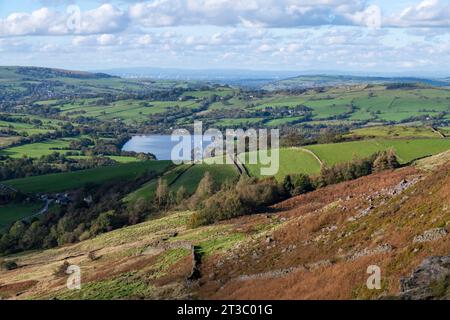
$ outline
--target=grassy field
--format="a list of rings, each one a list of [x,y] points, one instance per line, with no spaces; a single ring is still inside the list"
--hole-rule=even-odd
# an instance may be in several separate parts
[[[157,179],[154,179],[149,182],[145,184],[137,190],[131,193],[126,197],[124,199],[125,202],[133,203],[140,199],[149,199],[153,197],[157,187]],[[185,164],[177,166],[172,169],[165,172],[162,177],[170,186],[174,181],[179,175],[190,167],[190,165]]]
[[[97,118],[103,120],[120,119],[127,122],[134,121],[142,121],[149,116],[153,114],[161,113],[167,110],[168,108],[178,106],[182,108],[193,108],[199,105],[194,101],[156,101],[134,100],[122,100],[114,102],[109,105],[96,105],[94,99],[81,99],[73,103],[60,106],[63,115],[67,115],[72,117],[76,117],[80,115]]]
[[[404,138],[440,138],[440,136],[429,127],[409,126],[377,126],[373,127],[370,127],[353,130],[349,135],[350,136],[373,137],[382,138],[397,138],[395,137]]]
[[[194,193],[197,188],[198,184],[206,172],[210,173],[217,184],[220,184],[224,182],[228,179],[233,179],[237,178],[238,174],[237,170],[234,165],[204,164],[197,164],[193,166],[189,164],[184,164],[174,168],[174,169],[167,171],[163,178],[169,185],[171,191],[175,192],[182,186],[186,188],[187,192],[191,194]],[[127,196],[124,200],[126,202],[133,203],[140,199],[150,199],[153,197],[157,187],[157,180],[155,179],[147,183],[137,190]]]
[[[222,127],[231,126],[231,127],[238,126],[242,126],[251,125],[256,123],[261,122],[265,119],[263,118],[232,118],[228,119],[221,119],[215,122],[215,124]]]
[[[296,148],[286,149],[280,149],[280,164],[278,173],[274,176],[281,181],[286,175],[296,173],[315,174],[320,171],[320,164],[316,158],[311,154],[301,149]],[[247,164],[245,165],[249,172],[251,176],[262,177],[260,172],[261,168],[261,164]]]
[[[30,203],[26,204],[11,204],[0,206],[0,229],[1,229],[18,220],[25,218],[38,212],[43,207],[43,203]]]
[[[8,136],[4,137],[0,137],[0,147],[7,147],[11,145],[13,143],[17,142],[20,138],[21,137],[11,136]]]
[[[6,155],[13,158],[21,158],[25,156],[32,158],[38,158],[42,156],[51,154],[57,152],[64,154],[70,150],[56,150],[62,148],[67,148],[69,145],[71,140],[75,138],[65,138],[62,139],[47,141],[36,143],[28,144],[10,148],[0,151],[0,155]]]
[[[255,105],[254,109],[263,109],[267,107],[294,107],[298,105],[303,105],[312,109],[313,120],[319,120],[330,119],[345,115],[347,120],[354,121],[360,121],[373,120],[378,122],[387,121],[401,121],[411,117],[426,116],[435,116],[440,112],[449,112],[450,90],[443,88],[423,88],[388,90],[382,84],[369,87],[357,87],[349,89],[337,88],[332,88],[327,91],[319,93],[313,90],[297,95],[291,95],[275,94],[259,99],[255,99],[250,102]],[[283,124],[282,122],[276,125]]]
[[[160,174],[167,170],[172,165],[172,161],[146,161],[119,165],[110,167],[104,167],[86,170],[64,173],[45,175],[5,181],[4,184],[15,188],[23,192],[32,193],[36,193],[57,192],[79,188],[88,183],[102,183],[110,181],[123,180],[128,180],[133,179],[147,172],[152,171],[156,172]]]
[[[238,174],[236,167],[233,165],[223,164],[197,164],[187,170],[178,180],[170,186],[174,190],[178,190],[182,185],[186,188],[189,193],[193,193],[197,188],[198,184],[203,177],[206,172],[210,173],[217,184],[221,184],[227,180],[231,180],[237,178]]]
[[[439,153],[450,149],[450,139],[401,139],[391,140],[377,139],[373,140],[356,141],[343,143],[315,145],[304,147],[313,152],[325,163],[329,165],[352,160],[354,158],[360,158],[369,156],[373,153],[391,148],[395,150],[401,163],[406,163],[425,156]]]
[[[315,154],[324,164],[331,165],[369,156],[377,152],[393,148],[396,152],[400,162],[405,163],[427,156],[436,154],[450,149],[450,139],[378,139],[340,143],[305,146],[304,149],[308,150]],[[315,174],[320,173],[320,162],[311,154],[300,148],[285,148],[280,150],[280,164],[278,173],[274,176],[280,181],[288,174],[296,173]],[[261,164],[245,164],[251,176],[260,177]]]

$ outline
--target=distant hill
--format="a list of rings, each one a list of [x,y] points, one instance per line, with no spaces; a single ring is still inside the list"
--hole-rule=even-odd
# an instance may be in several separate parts
[[[63,78],[86,79],[99,79],[118,78],[118,77],[110,75],[103,73],[93,73],[81,71],[76,71],[60,69],[48,68],[34,67],[10,66],[12,67],[6,66],[8,67],[0,67],[0,80],[17,79],[32,79],[39,80],[55,78]]]
[[[431,79],[411,77],[373,77],[359,76],[337,75],[303,75],[296,77],[290,78],[272,82],[263,86],[263,89],[270,90],[281,90],[303,88],[305,88],[339,86],[365,84],[401,83],[415,84],[413,83],[444,87],[450,86],[450,79]]]
[[[169,89],[175,86],[183,85],[182,83],[173,81],[172,82],[166,81],[164,83],[152,80],[134,79],[123,79],[117,76],[111,75],[104,73],[93,73],[89,72],[37,67],[9,66],[0,67],[0,103],[4,103],[24,101],[27,102],[40,100],[57,99],[69,97],[87,97],[108,94],[116,95],[121,94],[145,93],[154,90],[158,90]]]

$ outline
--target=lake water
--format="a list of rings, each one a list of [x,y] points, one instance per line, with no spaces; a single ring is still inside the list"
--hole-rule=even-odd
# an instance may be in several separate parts
[[[158,160],[173,160],[171,157],[172,150],[176,145],[180,143],[180,140],[176,141],[171,141],[171,135],[141,135],[132,137],[123,147],[122,150],[125,151],[130,151],[146,153],[151,153],[155,155]],[[192,151],[194,144],[195,139],[195,143],[199,143],[203,140],[203,149],[207,147],[210,143],[211,145],[210,137],[206,136],[203,137],[198,135],[191,135],[191,141]],[[187,160],[191,159],[191,154],[183,154],[178,157],[182,160]]]

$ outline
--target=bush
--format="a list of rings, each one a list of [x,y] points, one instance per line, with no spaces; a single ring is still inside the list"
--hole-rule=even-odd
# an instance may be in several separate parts
[[[208,225],[222,220],[226,220],[246,214],[248,209],[243,204],[238,194],[233,190],[222,190],[215,195],[204,201],[202,209],[192,215],[190,223],[191,227],[197,227],[203,225]]]
[[[302,174],[295,174],[293,175],[289,175],[285,177],[283,184],[285,191],[292,196],[294,196],[309,192],[314,190],[314,187],[311,179],[308,175]]]
[[[189,203],[189,207],[192,211],[193,210],[201,208],[201,206],[202,202],[210,197],[217,191],[216,186],[212,177],[210,173],[206,172],[200,182],[195,193],[194,194],[190,199]]]
[[[66,276],[67,269],[68,269],[70,265],[68,261],[64,261],[63,264],[62,264],[54,270],[54,275],[58,277],[62,277]]]
[[[11,260],[6,261],[2,262],[1,267],[2,269],[7,270],[13,270],[18,268],[18,266],[16,262]]]
[[[278,185],[274,179],[267,179],[258,181],[257,179],[243,176],[235,186],[225,183],[220,191],[206,199],[202,201],[197,212],[192,215],[190,223],[191,228],[203,225],[208,225],[219,221],[233,218],[255,212],[259,209],[263,209],[281,199],[282,193],[282,188]]]
[[[250,178],[242,176],[236,186],[236,191],[244,205],[248,207],[256,209],[260,209],[275,203],[283,198],[283,191],[274,178],[270,178],[262,180],[258,180],[254,178]]]
[[[399,167],[400,165],[397,159],[395,152],[391,148],[390,150],[384,151],[379,153],[373,163],[373,171],[376,172],[381,172],[381,171],[394,169]]]

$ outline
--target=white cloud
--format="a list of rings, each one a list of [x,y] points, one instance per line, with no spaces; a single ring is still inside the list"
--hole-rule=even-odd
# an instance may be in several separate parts
[[[389,26],[410,28],[408,27],[435,27],[450,28],[450,3],[446,0],[425,0],[414,6],[410,6],[398,13],[386,19],[386,24]]]
[[[50,34],[55,35],[67,33],[67,29],[64,24],[65,20],[52,11],[47,8],[42,8],[31,13],[13,13],[4,19],[0,20],[0,36],[10,36],[33,35]]]
[[[129,7],[129,18],[147,27],[159,27],[179,25],[202,25],[233,26],[242,25],[246,27],[287,27],[329,25],[352,25],[362,23],[366,26],[367,22],[361,18],[354,18],[355,15],[361,15],[367,9],[364,0],[306,0],[302,1],[294,0],[154,0],[135,4]]]
[[[115,35],[111,34],[101,34],[103,35],[95,36],[76,36],[72,41],[72,45],[77,46],[97,46],[101,47],[106,46],[114,46],[123,44],[123,42],[121,38]]]
[[[81,21],[81,29],[80,33],[87,34],[111,33],[124,30],[128,24],[128,18],[125,12],[121,10],[110,4],[105,4],[96,9],[90,10],[82,14]]]
[[[0,36],[52,35],[83,34],[92,34],[111,33],[121,31],[127,27],[128,21],[127,12],[124,12],[110,4],[103,4],[102,6],[82,13],[80,17],[75,17],[75,19],[80,19],[74,24],[78,27],[71,29],[70,23],[74,16],[67,12],[61,12],[53,11],[45,7],[29,13],[20,12],[11,14],[4,19],[0,19]]]

